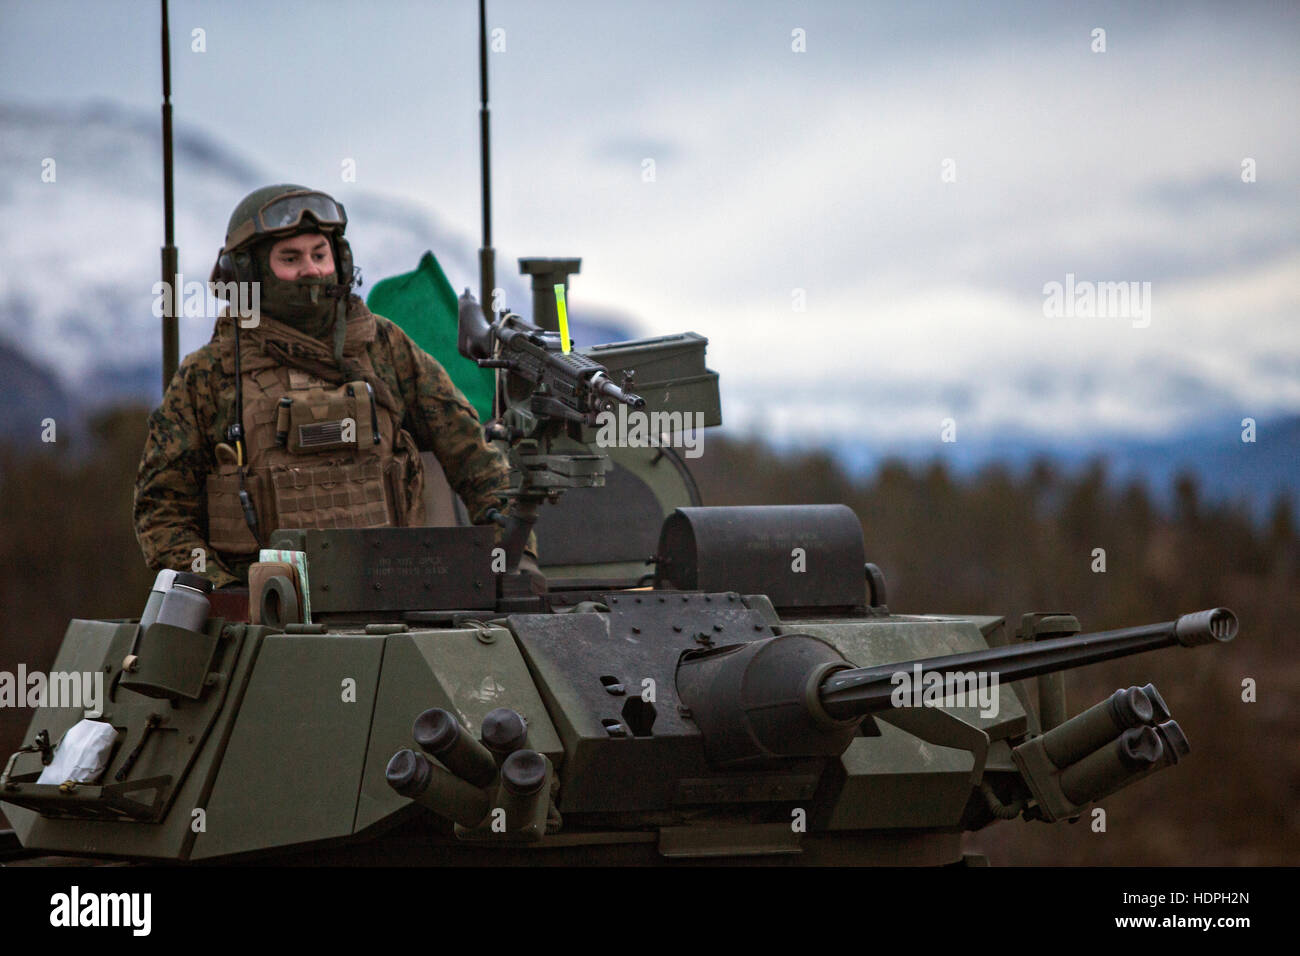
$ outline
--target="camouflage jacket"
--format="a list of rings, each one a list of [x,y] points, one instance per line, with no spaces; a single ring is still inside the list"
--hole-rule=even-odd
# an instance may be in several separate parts
[[[234,375],[223,364],[223,333],[228,337],[232,319],[219,318],[211,342],[185,357],[158,407],[150,416],[148,433],[135,485],[134,510],[137,537],[150,568],[188,570],[194,567],[194,549],[204,549],[206,574],[218,586],[246,582],[250,558],[235,559],[215,551],[207,544],[205,478],[216,466],[216,445],[226,440],[226,429],[233,418],[235,402]],[[454,490],[460,495],[474,523],[485,523],[488,508],[505,508],[505,499],[498,495],[508,484],[508,467],[503,455],[485,442],[477,414],[437,361],[421,349],[393,322],[376,314],[374,337],[365,347],[378,377],[406,408],[401,426],[411,434],[420,450],[434,453]],[[361,299],[353,295],[349,309],[349,319],[368,313]]]

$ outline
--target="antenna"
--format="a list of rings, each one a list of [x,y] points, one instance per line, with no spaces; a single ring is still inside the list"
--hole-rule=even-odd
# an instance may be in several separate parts
[[[489,126],[490,122],[487,61],[486,0],[479,0],[479,37],[481,168],[482,192],[482,223],[483,235],[482,246],[479,252],[480,276],[480,300],[485,309],[491,309],[491,296],[495,287],[494,258],[491,234],[490,158]]]
[[[172,293],[164,298],[166,305],[162,319],[162,387],[165,392],[178,367],[179,349],[176,306],[181,290],[177,289],[178,255],[174,240],[173,158],[172,141],[172,106],[170,100],[170,58],[168,0],[161,0],[161,42],[163,93],[162,114],[163,174],[165,230],[165,241],[161,250],[162,266],[162,280]]]

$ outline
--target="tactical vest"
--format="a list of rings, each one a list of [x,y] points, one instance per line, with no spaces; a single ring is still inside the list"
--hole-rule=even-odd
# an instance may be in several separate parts
[[[246,455],[242,485],[254,503],[263,544],[279,528],[313,529],[358,528],[419,525],[424,523],[423,466],[412,436],[400,426],[400,418],[376,400],[371,387],[364,379],[335,386],[303,370],[269,362],[259,354],[244,364],[242,380]],[[259,547],[248,527],[240,500],[240,467],[219,463],[207,479],[206,494],[210,546],[231,556],[254,554]],[[374,370],[367,351],[354,356],[365,374],[373,378]]]

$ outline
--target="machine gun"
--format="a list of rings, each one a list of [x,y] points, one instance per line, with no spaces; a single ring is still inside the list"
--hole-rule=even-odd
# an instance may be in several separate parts
[[[600,412],[613,410],[617,403],[636,410],[645,408],[645,400],[629,391],[633,375],[630,371],[624,373],[622,386],[615,385],[605,367],[582,354],[565,349],[557,332],[546,331],[509,312],[493,323],[488,322],[477,301],[467,289],[459,299],[458,350],[466,357],[476,360],[480,367],[505,369],[508,373],[507,395],[526,400],[527,409],[539,422],[551,419],[595,426]]]
[[[630,391],[633,373],[624,372],[621,385],[615,384],[605,366],[580,353],[569,350],[557,332],[547,331],[509,312],[489,323],[475,297],[467,289],[458,302],[458,351],[483,367],[505,370],[506,414],[486,426],[486,437],[509,442],[511,462],[522,477],[519,487],[507,493],[516,500],[512,516],[493,510],[488,516],[505,529],[504,544],[509,567],[516,567],[542,501],[554,501],[567,488],[603,486],[607,459],[581,444],[581,427],[596,427],[599,415],[621,404],[638,411],[645,407],[645,400]]]

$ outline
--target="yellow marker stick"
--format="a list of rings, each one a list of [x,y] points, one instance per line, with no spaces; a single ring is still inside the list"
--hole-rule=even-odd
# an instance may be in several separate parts
[[[563,283],[554,285],[554,289],[557,309],[559,330],[563,353],[567,354],[571,351],[568,324],[567,311],[565,297],[565,287]]]

